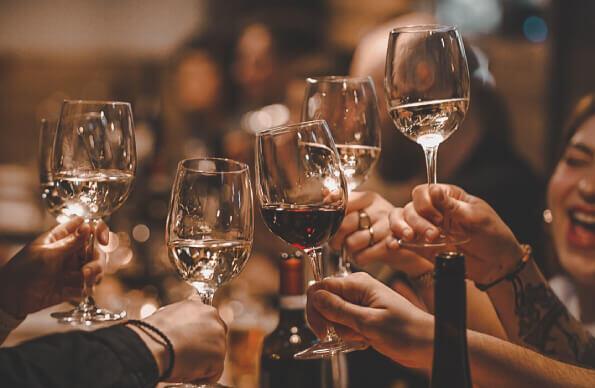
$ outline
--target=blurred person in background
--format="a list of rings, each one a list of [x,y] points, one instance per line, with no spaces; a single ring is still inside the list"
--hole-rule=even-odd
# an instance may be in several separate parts
[[[497,210],[520,238],[536,247],[536,257],[543,258],[541,251],[544,239],[541,219],[543,184],[524,159],[518,156],[510,142],[511,127],[508,112],[504,102],[497,92],[484,55],[479,51],[466,44],[466,51],[471,79],[471,103],[462,127],[451,136],[448,142],[441,145],[439,156],[438,180],[458,184],[470,191],[484,196]],[[396,129],[387,111],[384,93],[384,75],[389,31],[400,26],[419,24],[436,24],[436,19],[432,15],[421,13],[410,13],[398,17],[376,28],[364,36],[356,48],[351,65],[350,73],[355,76],[371,75],[377,87],[380,124],[382,132],[382,150],[376,173],[363,185],[362,190],[372,190],[389,200],[386,207],[380,206],[375,217],[385,217],[393,204],[398,206],[407,202],[414,187],[426,180],[424,159],[418,145],[409,140]],[[370,368],[377,368],[378,384],[388,385],[387,381],[402,379],[410,381],[413,386],[422,386],[427,383],[405,370],[391,367],[387,360],[368,351],[348,354],[350,365],[366,364]],[[403,269],[382,263],[378,260],[370,259],[357,262],[402,293],[412,292],[404,282]],[[505,337],[504,331],[500,325],[494,322],[495,312],[489,308],[472,323],[484,331],[498,337]],[[352,198],[349,209],[357,229],[357,214],[376,200],[368,196],[358,199]],[[350,381],[364,383],[369,376],[350,367]],[[333,240],[333,245],[336,250],[345,237],[343,225]],[[489,301],[484,297],[470,302],[480,306]],[[359,238],[366,239],[366,231],[360,231]],[[349,225],[347,216],[344,225]]]
[[[223,152],[222,143],[226,126],[226,116],[231,105],[230,80],[226,66],[230,59],[230,45],[225,36],[212,32],[208,32],[191,39],[180,48],[172,61],[170,82],[166,86],[169,94],[164,99],[164,124],[166,128],[165,140],[169,162],[168,164],[174,171],[178,160],[191,157],[214,156],[221,156]]]
[[[485,199],[491,204],[520,238],[540,250],[543,244],[542,211],[544,184],[541,178],[536,175],[525,160],[518,155],[510,141],[512,129],[507,107],[502,97],[498,94],[484,54],[476,48],[465,43],[471,81],[471,99],[469,109],[461,128],[452,135],[440,148],[438,159],[438,181],[455,184]],[[377,86],[383,141],[383,148],[378,165],[377,175],[370,178],[364,188],[377,192],[396,206],[408,202],[412,187],[425,181],[425,163],[418,145],[410,141],[396,129],[387,112],[383,84],[388,36],[391,29],[406,25],[435,23],[435,18],[426,14],[416,13],[405,15],[377,28],[362,39],[354,54],[351,69],[353,75],[371,75]],[[513,185],[517,190],[510,190]]]

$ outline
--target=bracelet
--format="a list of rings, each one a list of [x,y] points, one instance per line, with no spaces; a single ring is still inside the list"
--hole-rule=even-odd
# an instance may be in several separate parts
[[[485,284],[474,282],[476,287],[481,291],[486,291],[489,289],[505,280],[511,281],[515,276],[523,270],[529,260],[532,256],[532,249],[530,245],[526,244],[522,244],[523,255],[516,266],[512,271],[493,281],[489,283]]]
[[[432,287],[434,283],[434,270],[429,270],[419,275],[409,279],[411,284],[418,290],[420,290]]]
[[[160,377],[160,380],[165,380],[172,376],[171,375],[173,370],[175,359],[175,354],[173,346],[171,342],[167,336],[160,330],[154,326],[144,321],[131,319],[133,320],[128,320],[125,324],[130,324],[139,327],[142,331],[148,330],[159,336],[164,342],[158,341],[152,336],[151,337],[166,348],[169,354],[169,364],[167,369],[163,373]]]

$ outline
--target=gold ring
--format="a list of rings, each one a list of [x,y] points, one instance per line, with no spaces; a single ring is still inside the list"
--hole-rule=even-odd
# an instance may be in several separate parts
[[[365,211],[361,210],[359,213],[358,229],[361,230],[370,228],[372,224],[371,220],[369,216]]]

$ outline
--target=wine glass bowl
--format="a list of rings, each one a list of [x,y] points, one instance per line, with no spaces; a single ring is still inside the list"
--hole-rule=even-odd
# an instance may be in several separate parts
[[[465,52],[461,36],[455,27],[440,25],[421,25],[397,28],[391,31],[387,51],[384,85],[388,110],[396,128],[408,138],[423,147],[426,163],[428,184],[437,183],[436,164],[439,145],[454,133],[462,122],[468,109],[470,94],[470,85],[469,74]],[[443,246],[449,244],[461,244],[469,240],[465,236],[443,235],[431,243],[420,239],[412,241],[399,240],[400,245],[412,247],[422,247]]]
[[[252,194],[248,166],[242,163],[227,159],[210,158],[182,160],[179,164],[173,188],[167,222],[166,237],[170,260],[180,277],[194,287],[205,303],[212,304],[212,298],[217,288],[235,277],[242,271],[251,252],[253,237],[253,215]]]
[[[377,101],[374,85],[371,77],[325,76],[327,77],[307,78],[306,83],[305,100],[303,105],[302,120],[325,120],[332,135],[340,157],[341,166],[348,184],[349,191],[354,190],[364,182],[375,164],[380,154],[380,146],[381,138],[378,117]]]
[[[262,215],[268,228],[277,236],[293,246],[306,252],[310,259],[316,281],[322,280],[323,275],[321,257],[322,245],[330,239],[338,229],[344,217],[348,194],[346,181],[341,168],[338,154],[332,137],[325,121],[315,120],[285,126],[277,127],[257,133],[255,150],[257,191]],[[311,347],[293,356],[298,359],[313,359],[330,357],[337,353],[361,349],[360,346],[343,342],[337,335],[332,327],[328,327],[325,338]]]
[[[95,223],[119,209],[129,196],[136,171],[136,154],[133,119],[130,104],[125,102],[103,101],[66,100],[62,106],[60,117],[54,136],[43,136],[49,130],[42,127],[42,141],[40,151],[42,167],[47,165],[47,153],[43,150],[51,144],[50,168],[42,168],[40,175],[46,201],[49,210],[58,220],[74,216],[81,216],[89,223]],[[84,284],[83,301],[72,311],[51,314],[62,323],[89,325],[93,323],[118,320],[126,316],[125,312],[114,313],[97,307],[92,296],[92,285]],[[87,251],[92,251],[95,236],[91,235]]]
[[[307,78],[302,114],[302,120],[324,119],[328,125],[339,155],[341,167],[348,185],[348,191],[353,191],[365,181],[376,163],[380,155],[381,134],[378,116],[377,99],[374,84],[371,77],[326,76]],[[345,276],[351,273],[348,250],[343,245],[337,266],[336,276]]]

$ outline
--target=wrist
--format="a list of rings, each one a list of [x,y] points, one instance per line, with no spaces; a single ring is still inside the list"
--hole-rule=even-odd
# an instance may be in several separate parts
[[[152,355],[154,359],[157,366],[159,376],[162,376],[167,366],[169,355],[167,349],[160,343],[156,341],[153,337],[149,335],[139,327],[132,325],[126,325],[126,327],[135,332],[145,344]]]
[[[24,320],[27,314],[21,311],[20,307],[23,303],[19,303],[17,295],[19,294],[16,288],[12,286],[9,277],[2,275],[2,271],[0,269],[0,310],[17,320]]]
[[[407,349],[408,359],[404,364],[409,367],[425,369],[430,367],[432,362],[434,335],[434,317],[430,314],[424,312],[414,319],[402,329],[407,342],[404,349]],[[403,349],[397,349],[399,353],[399,358],[403,358]],[[398,362],[403,363],[403,360],[395,359]]]
[[[478,276],[477,279],[470,279],[479,284],[488,284],[506,276],[513,271],[525,254],[525,247],[521,244],[517,243],[512,247],[504,252],[506,252],[494,261],[494,265],[490,267],[486,266],[487,270],[482,276]]]

